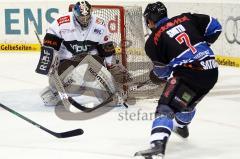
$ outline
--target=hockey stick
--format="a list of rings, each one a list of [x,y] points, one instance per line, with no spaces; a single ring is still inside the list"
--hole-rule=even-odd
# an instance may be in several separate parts
[[[50,72],[50,77],[54,82],[54,84],[62,101],[63,104],[66,109],[66,110],[70,110],[71,102],[70,104],[69,98],[70,98],[67,94],[60,78],[58,74],[57,70],[52,70],[51,74]]]
[[[114,95],[113,93],[110,97],[98,105],[92,108],[90,108],[83,106],[80,104],[76,102],[70,97],[69,99],[70,103],[71,103],[79,109],[83,111],[84,112],[88,113],[93,111],[99,108],[104,106],[109,103],[113,101],[113,97]]]
[[[85,132],[81,129],[76,129],[64,132],[59,132],[61,133],[55,132],[54,132],[48,129],[37,123],[26,117],[15,111],[4,105],[0,103],[0,107],[1,107],[6,110],[13,114],[30,123],[46,132],[58,138],[64,138],[73,137],[79,135],[81,135]]]
[[[139,82],[135,83],[131,86],[130,85],[126,93],[132,92],[135,91],[140,88],[147,84],[151,84],[152,83],[150,79],[147,80],[143,82]]]
[[[70,97],[69,98],[69,102],[76,107],[84,112],[88,113],[93,111],[99,108],[104,106],[109,103],[113,101],[114,94],[112,94],[111,96],[102,103],[92,108],[90,108],[83,106],[75,101]],[[122,92],[121,95],[125,95],[125,94],[130,92],[135,91],[140,88],[149,83],[151,83],[151,80],[150,79],[144,82],[136,83],[137,84],[130,87],[129,88],[127,92]],[[124,101],[123,104],[127,109],[128,107],[128,106]]]

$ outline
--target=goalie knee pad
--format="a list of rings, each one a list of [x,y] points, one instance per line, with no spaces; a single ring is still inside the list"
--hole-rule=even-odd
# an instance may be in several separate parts
[[[59,97],[57,92],[53,92],[50,88],[51,87],[46,87],[40,94],[41,97],[46,107],[47,106],[56,106],[61,104],[61,102],[60,97]]]

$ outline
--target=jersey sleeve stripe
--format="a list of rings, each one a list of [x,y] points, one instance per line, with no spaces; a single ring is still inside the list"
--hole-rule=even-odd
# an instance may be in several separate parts
[[[210,17],[210,19],[209,24],[208,24],[206,29],[205,34],[204,36],[208,36],[216,33],[217,32],[222,30],[222,28],[218,21],[217,20],[217,19]]]

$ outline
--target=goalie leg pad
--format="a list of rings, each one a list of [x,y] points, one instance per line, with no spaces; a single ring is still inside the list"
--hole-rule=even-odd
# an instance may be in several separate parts
[[[61,99],[59,97],[57,92],[55,92],[51,89],[49,88],[51,87],[46,87],[45,89],[41,91],[40,95],[43,101],[45,106],[54,106],[61,105]]]
[[[95,58],[90,55],[86,55],[77,65],[75,60],[71,63],[69,62],[65,62],[60,65],[60,68],[62,68],[62,65],[66,65],[66,63],[69,67],[64,66],[65,68],[64,70],[60,69],[58,69],[62,71],[60,76],[63,82],[63,84],[66,88],[66,91],[70,93],[77,93],[81,87],[81,91],[84,87],[84,89],[98,90],[102,90],[106,91],[110,94],[112,94],[116,91],[114,82],[113,78],[108,70]],[[100,93],[95,93],[98,94]]]
[[[106,100],[116,92],[116,88],[114,80],[112,76],[108,70],[95,58],[90,55],[87,55],[83,58],[78,58],[80,59],[74,58],[74,60],[73,61],[69,60],[65,60],[67,61],[61,63],[59,67],[60,75],[61,80],[65,89],[69,96],[74,97],[81,95],[84,95],[89,96],[89,91],[92,96],[97,98],[101,102]],[[50,86],[54,86],[51,81],[51,78],[50,81]],[[80,100],[79,103],[81,103],[82,104]]]

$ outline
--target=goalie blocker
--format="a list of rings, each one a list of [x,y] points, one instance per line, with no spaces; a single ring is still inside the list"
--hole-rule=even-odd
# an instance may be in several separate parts
[[[57,54],[54,53],[54,49],[50,48],[52,47],[42,46],[41,48],[41,52],[39,60],[37,67],[35,71],[40,74],[47,75],[49,74],[50,70],[58,67],[59,63],[59,59],[57,55]]]

